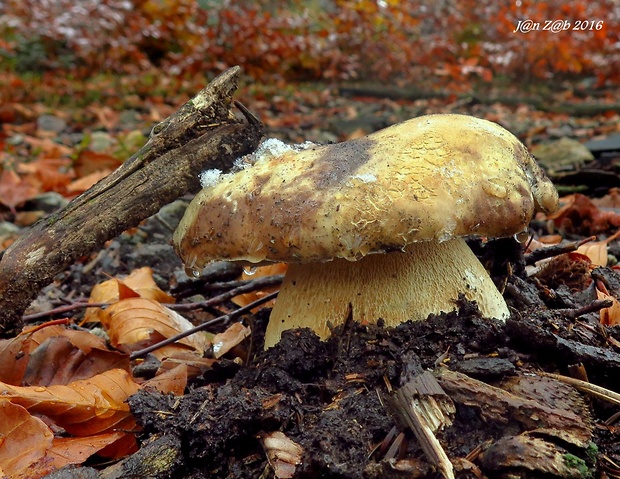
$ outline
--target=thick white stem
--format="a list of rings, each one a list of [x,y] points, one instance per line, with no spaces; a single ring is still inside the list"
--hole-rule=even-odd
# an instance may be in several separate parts
[[[381,317],[387,326],[395,326],[408,320],[425,320],[430,313],[450,312],[457,308],[456,301],[461,293],[470,301],[476,301],[483,316],[503,320],[509,316],[507,305],[486,271],[463,239],[459,238],[439,243],[431,241],[411,243],[404,252],[399,251],[386,254],[371,254],[358,261],[336,260],[324,263],[300,264],[290,264],[266,330],[265,348],[275,345],[284,330],[307,327],[313,329],[323,340],[330,336],[330,328],[343,324],[350,313],[353,320],[363,323],[376,323]]]

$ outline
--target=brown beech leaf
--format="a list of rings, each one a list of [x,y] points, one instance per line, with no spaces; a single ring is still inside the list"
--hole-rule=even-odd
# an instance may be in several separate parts
[[[60,468],[70,464],[81,464],[89,457],[125,437],[128,433],[121,431],[114,431],[96,435],[84,437],[60,437],[54,438],[52,446],[47,452],[47,458],[54,468]],[[125,455],[133,451],[127,450]]]
[[[619,231],[602,241],[594,241],[586,243],[580,246],[576,251],[589,257],[594,265],[603,266],[607,266],[608,262],[608,245],[620,235],[620,229]]]
[[[96,152],[89,150],[84,150],[79,153],[74,163],[74,166],[77,176],[81,178],[106,170],[111,171],[120,166],[122,162],[117,158],[109,154]]]
[[[602,234],[608,234],[612,231],[617,230],[620,225],[620,214],[613,210],[604,210],[600,208],[588,197],[582,194],[576,193],[560,200],[562,205],[558,211],[548,217],[554,222],[556,229],[567,232],[580,234],[586,236]]]
[[[602,291],[596,288],[597,299],[602,300],[612,300],[612,306],[608,308],[604,308],[600,310],[600,323],[608,326],[612,326],[620,324],[620,302],[614,296]]]
[[[193,328],[192,324],[181,315],[153,300],[142,298],[130,298],[118,302],[108,307],[101,316],[101,323],[109,334],[111,345],[131,352],[140,349]],[[171,350],[186,350],[190,348],[202,355],[208,345],[208,341],[204,333],[196,333],[181,340],[170,348],[153,352],[160,359],[169,355]]]
[[[46,386],[60,384],[67,384],[74,381],[90,378],[110,369],[120,368],[129,371],[130,364],[128,355],[115,351],[110,351],[103,344],[96,348],[83,348],[72,338],[64,336],[49,337],[30,354],[30,359],[23,380],[23,384],[30,385]],[[74,330],[73,333],[83,333],[83,335],[94,336],[93,334]]]
[[[89,378],[109,369],[121,368],[129,371],[130,366],[128,356],[117,351],[110,350],[102,339],[89,332],[69,329],[62,325],[51,325],[29,333],[21,334],[9,340],[0,341],[0,381],[13,385],[29,385],[46,386],[54,384],[66,384],[72,381]]]
[[[13,338],[4,340],[0,340],[0,382],[13,385],[20,385],[28,363],[29,342],[31,341],[31,335],[19,335]]]
[[[147,267],[143,267],[130,272],[132,273],[122,280],[114,278],[98,284],[92,289],[89,302],[94,303],[112,303],[122,299],[137,297],[151,299],[161,303],[174,303],[175,299],[160,289],[154,281],[152,268]],[[87,308],[84,318],[84,322],[94,322],[101,321],[102,310]]]
[[[216,334],[212,339],[213,347],[213,354],[215,358],[220,358],[234,347],[242,342],[247,337],[251,334],[251,330],[242,324],[238,322],[228,327],[224,332]]]
[[[165,371],[142,384],[143,388],[147,389],[151,388],[163,394],[171,393],[176,396],[180,396],[184,394],[185,388],[187,386],[188,374],[188,366],[185,364],[178,364],[177,366],[170,370]]]
[[[40,460],[52,446],[53,434],[47,425],[41,420],[32,416],[25,408],[2,398],[0,402],[0,474],[4,477],[14,478],[19,476],[26,477],[36,477],[31,475],[27,476],[22,476],[30,466]]]
[[[20,173],[26,173],[36,178],[41,186],[42,191],[55,191],[60,193],[64,193],[67,185],[75,178],[75,173],[71,166],[72,160],[67,157],[62,157],[62,152],[59,150],[53,150],[47,155],[28,163],[21,163],[16,170]]]
[[[105,169],[94,172],[75,180],[66,185],[66,192],[72,196],[76,195],[85,191],[96,183],[104,178],[109,175],[113,170]]]
[[[162,374],[175,368],[179,365],[183,365],[187,367],[187,371],[188,377],[193,378],[197,377],[212,369],[214,365],[220,361],[212,358],[205,358],[200,356],[194,352],[186,352],[179,352],[171,354],[163,360],[157,372],[157,375]]]
[[[16,212],[15,208],[29,199],[33,198],[40,190],[39,186],[35,184],[29,177],[21,178],[17,173],[12,170],[4,169],[0,174],[0,203],[10,208],[13,213]]]
[[[134,430],[135,420],[131,414],[126,399],[141,388],[135,383],[128,372],[120,369],[113,369],[86,380],[76,381],[66,385],[18,387],[0,383],[0,397],[22,406],[32,413],[45,415],[69,433],[78,436],[86,436],[103,433],[113,429]]]

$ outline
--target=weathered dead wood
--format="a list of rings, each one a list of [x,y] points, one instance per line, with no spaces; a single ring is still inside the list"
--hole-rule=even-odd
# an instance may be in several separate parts
[[[460,373],[445,369],[439,369],[435,374],[441,386],[456,404],[475,409],[483,420],[499,424],[513,423],[519,425],[522,430],[548,430],[561,431],[564,439],[570,436],[572,443],[586,444],[591,438],[592,428],[581,410],[573,411],[573,398],[566,386],[558,381],[551,382],[548,378],[521,377],[522,382],[535,381],[536,385],[512,385],[512,390],[522,392],[523,394],[508,391],[482,382]]]
[[[452,464],[435,435],[436,431],[452,424],[452,417],[455,412],[454,405],[448,396],[437,382],[436,378],[428,371],[424,371],[394,393],[388,402],[392,414],[401,428],[408,427],[414,434],[427,458],[440,472],[444,478],[450,479],[455,477]]]
[[[38,222],[6,251],[0,262],[0,336],[12,336],[21,329],[21,315],[42,287],[50,283],[55,275],[80,258],[101,247],[104,242],[155,213],[162,207],[189,191],[197,189],[199,171],[216,168],[227,172],[235,159],[254,150],[262,137],[262,124],[245,109],[238,105],[248,121],[237,119],[231,111],[240,68],[234,67],[219,76],[175,113],[154,128],[149,141],[116,171],[68,204],[65,208]]]

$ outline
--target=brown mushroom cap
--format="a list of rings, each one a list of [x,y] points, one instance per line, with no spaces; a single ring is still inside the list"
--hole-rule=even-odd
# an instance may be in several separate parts
[[[275,155],[267,153],[258,158],[252,166],[235,173],[223,175],[215,185],[203,189],[191,203],[174,236],[174,244],[188,267],[199,269],[212,260],[240,260],[252,263],[279,261],[302,263],[327,261],[337,258],[356,260],[368,254],[402,250],[410,243],[431,240],[442,242],[457,237],[472,235],[503,237],[524,231],[536,211],[551,212],[558,208],[557,192],[527,150],[515,136],[495,123],[463,115],[441,114],[420,117],[395,125],[359,139]]]

